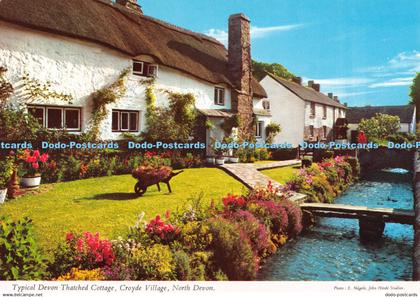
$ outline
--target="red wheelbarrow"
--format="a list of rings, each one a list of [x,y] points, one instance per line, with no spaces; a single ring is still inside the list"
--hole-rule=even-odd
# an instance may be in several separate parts
[[[159,183],[166,183],[169,193],[173,193],[172,192],[170,184],[170,180],[175,176],[183,172],[183,170],[177,171],[179,172],[174,172],[171,167],[167,166],[154,167],[148,166],[141,166],[132,171],[132,176],[139,181],[135,184],[134,191],[140,196],[145,194],[149,186],[156,185],[159,192],[161,189]]]

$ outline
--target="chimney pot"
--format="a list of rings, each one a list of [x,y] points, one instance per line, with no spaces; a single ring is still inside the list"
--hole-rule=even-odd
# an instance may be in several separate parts
[[[311,89],[314,83],[314,81],[313,80],[309,80],[308,83],[308,87],[311,87]]]
[[[333,93],[328,93],[328,97],[331,99],[333,99]]]
[[[144,14],[141,7],[137,2],[136,0],[116,0],[116,3],[134,11],[138,13]]]
[[[337,102],[339,102],[338,96],[334,96],[333,99]]]
[[[314,83],[313,82],[312,87],[315,91],[320,92],[320,84],[316,83]]]
[[[302,84],[302,77],[294,77],[293,76],[292,81],[300,85]]]

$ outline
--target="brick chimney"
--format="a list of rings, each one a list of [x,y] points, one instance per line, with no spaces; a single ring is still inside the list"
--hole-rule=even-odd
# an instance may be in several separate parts
[[[320,92],[320,84],[316,83],[314,83],[313,82],[312,87],[315,91]]]
[[[333,99],[333,93],[328,93],[328,97],[331,99]]]
[[[232,111],[238,114],[240,119],[239,136],[243,138],[247,139],[253,135],[253,110],[252,87],[252,72],[251,51],[250,28],[250,19],[243,14],[234,14],[229,17],[228,55],[228,66],[232,82],[234,85],[234,89],[232,93]]]
[[[141,7],[137,2],[137,0],[116,0],[116,3],[134,11],[138,13],[143,14],[142,8]]]
[[[312,88],[314,83],[314,81],[313,80],[309,80],[308,83],[308,87]]]
[[[293,76],[292,81],[300,85],[302,84],[302,77],[294,77]]]

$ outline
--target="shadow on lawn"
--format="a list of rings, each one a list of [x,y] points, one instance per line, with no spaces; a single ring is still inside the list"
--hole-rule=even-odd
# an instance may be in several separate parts
[[[120,192],[118,193],[111,193],[99,194],[95,195],[92,197],[81,199],[84,200],[130,200],[140,198],[136,193],[124,193]]]

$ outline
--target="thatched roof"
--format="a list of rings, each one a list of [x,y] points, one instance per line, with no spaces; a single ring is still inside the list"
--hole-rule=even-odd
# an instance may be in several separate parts
[[[39,30],[92,42],[114,49],[132,57],[140,55],[150,55],[156,58],[160,64],[185,72],[196,77],[212,83],[226,83],[232,86],[227,60],[227,50],[221,43],[214,39],[199,33],[195,33],[155,19],[150,17],[135,13],[124,7],[104,0],[68,0],[64,1],[50,0],[1,0],[0,5],[0,20]],[[254,96],[265,97],[266,95],[264,90],[257,81],[253,81]]]
[[[322,104],[336,107],[340,108],[347,109],[347,107],[340,103],[328,97],[328,96],[309,87],[306,87],[294,82],[276,76],[270,73],[266,73],[271,77],[290,91],[295,94],[303,100]]]
[[[399,117],[401,123],[410,123],[413,121],[414,111],[414,105],[405,105],[401,106],[376,106],[354,107],[350,107],[347,112],[346,115],[348,122],[354,124],[358,124],[363,119],[368,119],[374,117],[376,113],[386,114]]]

